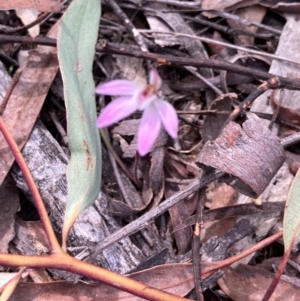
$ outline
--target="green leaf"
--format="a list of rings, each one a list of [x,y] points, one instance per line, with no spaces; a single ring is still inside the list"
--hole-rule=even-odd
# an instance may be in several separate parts
[[[68,193],[68,197],[63,228],[63,246],[66,247],[66,239],[69,231],[78,215],[95,201],[99,193],[101,178],[101,149],[99,133],[96,127],[96,111],[94,91],[94,83],[92,73],[92,68],[100,18],[100,0],[74,0],[70,5],[68,9],[62,17],[58,35],[57,47],[61,73],[64,85],[64,94],[67,113],[69,145],[71,153],[71,159],[67,169]]]
[[[291,249],[294,241],[296,237],[299,233],[300,227],[300,169],[299,169],[294,179],[288,194],[284,216],[283,225],[283,236],[285,251],[286,252]]]

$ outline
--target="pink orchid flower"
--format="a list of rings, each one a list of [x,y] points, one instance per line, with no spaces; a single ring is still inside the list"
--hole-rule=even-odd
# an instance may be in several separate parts
[[[178,119],[176,111],[170,103],[158,97],[158,91],[161,87],[162,81],[156,69],[152,69],[150,72],[150,83],[143,87],[141,87],[130,81],[126,80],[115,80],[99,85],[95,90],[96,94],[101,94],[113,96],[119,96],[103,109],[97,121],[97,126],[101,128],[109,126],[128,116],[137,110],[144,111],[141,120],[138,131],[138,151],[141,156],[146,155],[151,149],[160,131],[162,123],[166,131],[173,139],[177,139],[178,135]]]

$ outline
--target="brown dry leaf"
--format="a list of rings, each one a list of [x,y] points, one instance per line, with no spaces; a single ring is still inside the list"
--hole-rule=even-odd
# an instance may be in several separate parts
[[[152,152],[151,157],[151,164],[149,172],[151,180],[151,186],[154,192],[154,193],[158,193],[161,188],[162,184],[164,180],[164,172],[163,168],[165,156],[165,152],[164,147],[158,147]]]
[[[123,170],[119,170],[121,180],[123,187],[122,193],[120,190],[121,195],[116,196],[120,198],[122,194],[124,201],[122,201],[115,199],[111,199],[110,204],[112,213],[119,216],[128,216],[133,215],[145,209],[145,208],[148,204],[149,203],[144,203],[144,201],[139,194],[134,186],[129,179],[122,171]]]
[[[144,299],[138,297],[109,286],[102,283],[98,284],[87,284],[79,281],[76,285],[74,283],[58,281],[56,282],[40,284],[26,283],[20,283],[15,291],[11,300],[18,301],[46,300],[57,301],[70,301],[74,300],[87,301],[93,300],[102,301],[113,300],[132,301],[140,301]],[[150,286],[155,287],[176,295],[183,296],[187,294],[193,287],[193,267],[189,264],[170,264],[156,267],[140,272],[135,273],[130,275],[130,277],[140,282],[145,283]]]
[[[265,293],[274,277],[274,274],[267,272],[260,268],[255,267],[246,265],[239,265],[236,269],[228,268],[224,269],[224,275],[218,282],[218,283],[222,289],[229,297],[235,301],[261,301]],[[271,296],[270,301],[280,301],[284,300],[295,301],[299,300],[300,288],[293,285],[283,280],[280,280],[273,295]]]
[[[281,93],[277,93],[278,91],[279,90],[274,90],[272,94],[271,100],[271,104],[273,109],[277,114],[277,119],[284,124],[298,129],[300,128],[300,114],[295,110],[288,108],[282,105],[280,100],[278,100],[279,96],[275,98],[275,94],[276,95]]]
[[[164,147],[156,147],[151,154],[151,161],[148,157],[140,161],[141,174],[140,179],[143,183],[142,188],[142,197],[137,191],[131,182],[120,169],[119,171],[124,189],[126,192],[126,198],[131,201],[127,203],[117,200],[120,199],[120,195],[115,196],[116,199],[112,199],[110,200],[111,210],[114,215],[123,216],[127,216],[136,214],[143,210],[151,204],[151,207],[155,207],[161,200],[164,188],[164,175],[163,171],[164,155]],[[133,173],[140,173],[134,169],[138,166],[133,165]],[[107,171],[107,162],[104,161],[105,170]],[[115,182],[114,178],[112,182]],[[153,198],[154,202],[151,202]]]
[[[230,113],[231,109],[231,102],[233,98],[237,98],[237,95],[233,93],[229,93],[227,94],[223,94],[213,101],[210,107],[211,110],[222,111],[228,111],[228,114],[221,114],[223,115],[215,114],[205,116],[204,121],[204,123],[202,129],[202,135],[204,142],[208,141],[209,140],[213,140],[217,138],[224,127],[225,122],[227,119]]]
[[[214,10],[223,11],[225,10],[232,11],[232,10],[248,6],[255,4],[259,2],[259,0],[203,0],[202,3],[202,8],[208,10]],[[205,12],[204,15],[208,17],[214,17],[214,15]]]
[[[164,154],[165,152],[164,147],[156,147],[151,153],[151,158],[146,158],[142,160],[139,160],[139,165],[141,173],[140,180],[143,182],[142,187],[142,201],[144,208],[151,204],[152,208],[156,206],[161,200],[163,194],[164,182],[164,174],[163,170],[164,162]],[[155,202],[151,202],[154,197]]]
[[[218,220],[225,219],[242,216],[244,218],[248,215],[254,215],[258,213],[268,214],[273,212],[280,213],[284,211],[285,200],[280,202],[268,202],[264,203],[260,206],[258,206],[253,203],[223,207],[210,210],[207,210],[203,212],[204,225],[209,222]],[[176,226],[173,232],[177,231],[185,227],[190,226],[195,224],[195,215],[191,216],[191,217],[184,221],[182,225]]]
[[[16,14],[21,20],[24,25],[27,25],[36,20],[39,14],[39,11],[35,9],[16,9]],[[39,24],[37,25],[32,27],[28,29],[28,32],[31,37],[35,37],[39,35],[40,31],[40,26]]]
[[[299,50],[300,44],[300,21],[293,15],[287,15],[287,22],[283,29],[275,55],[287,58],[296,62],[300,60],[300,54]],[[276,75],[285,76],[291,78],[300,78],[300,71],[299,66],[294,65],[283,61],[273,60],[270,68],[269,72]],[[296,110],[300,108],[298,99],[300,98],[300,91],[294,91],[285,89],[280,92],[275,94],[274,99],[276,103],[281,103],[281,106],[291,109]],[[272,106],[268,101],[273,91],[269,90],[263,94],[256,99],[251,107],[251,111],[261,112],[266,113],[273,114]],[[277,134],[277,128],[275,124],[273,127],[275,133]],[[266,125],[268,125],[270,121],[265,121]]]
[[[48,254],[50,249],[47,237],[45,232],[41,221],[24,221],[18,218],[17,217],[15,225],[16,231],[15,236],[13,240],[14,246],[14,250],[17,250],[20,254],[35,255],[43,255]],[[32,280],[39,283],[47,282],[52,280],[48,273],[45,269],[29,269],[28,272]]]
[[[185,156],[181,154],[174,154],[170,152],[166,152],[165,166],[169,173],[173,178],[182,179],[190,179],[196,177],[200,177],[202,173],[201,169],[197,167],[195,163],[193,162],[188,162],[187,160],[191,158],[198,158],[195,156],[193,156],[193,154],[189,156]]]
[[[261,6],[256,5],[238,10],[235,14],[241,18],[248,20],[248,21],[260,23],[263,19],[266,13],[266,8],[265,8]],[[230,26],[232,29],[243,30],[252,33],[256,33],[258,29],[258,27],[254,26],[247,26],[243,23],[228,19],[227,22]],[[247,36],[245,35],[238,35],[234,37],[235,44],[240,45],[248,46],[253,45],[254,41],[254,37]]]
[[[176,243],[178,250],[178,255],[184,254],[189,251],[191,247],[192,229],[191,227],[185,227],[173,233]],[[176,204],[169,209],[171,220],[172,227],[173,229],[178,225],[182,224],[184,220],[185,220],[190,216],[188,210],[185,200],[182,200]],[[165,187],[165,194],[166,198],[171,197],[175,193],[179,191],[178,184],[166,182]]]
[[[24,221],[18,218],[16,220],[16,234],[13,241],[15,245],[15,247],[22,255],[26,254],[27,255],[43,255],[49,253],[50,247],[41,221]]]
[[[136,156],[137,144],[137,134],[138,128],[140,121],[140,119],[132,119],[130,120],[124,120],[119,123],[119,125],[113,128],[112,133],[115,137],[113,138],[118,137],[120,141],[120,145],[123,151],[123,153],[122,157],[125,158],[133,158]],[[168,137],[165,131],[163,129],[160,133],[153,146],[153,149],[158,148],[156,147],[164,146],[167,142]],[[121,137],[120,139],[120,136],[133,136],[134,134],[134,136],[130,143],[129,144]]]
[[[216,58],[217,60],[219,56],[223,59],[225,60],[229,58],[232,53],[233,53],[231,49],[222,45],[212,44],[214,43],[208,43],[208,47],[209,47],[213,55],[215,55],[217,54]],[[212,36],[213,40],[221,42],[228,42],[223,37],[218,31],[214,31]]]
[[[229,186],[224,183],[218,183],[217,185],[215,184],[210,185],[210,187],[215,186],[211,190],[207,192],[206,198],[207,198],[206,204],[210,210],[225,207],[232,205],[235,205],[237,200],[238,194],[233,188]],[[219,237],[223,236],[226,232],[230,230],[236,222],[236,218],[230,218],[225,220],[218,220],[210,222],[205,223],[205,230],[202,232],[203,236],[203,242],[204,242],[211,237],[215,235]],[[207,204],[209,201],[209,205]]]
[[[38,46],[36,50],[31,52],[26,65],[24,67],[20,78],[10,97],[9,101],[3,115],[4,121],[5,121],[20,149],[24,146],[31,132],[46,97],[51,84],[57,72],[58,68],[57,51],[55,47],[43,46]],[[0,136],[0,166],[2,167],[0,171],[0,186],[14,161],[14,158],[3,136]],[[51,38],[56,38],[58,24],[55,24],[47,36]]]
[[[194,119],[198,116],[194,114],[184,114],[184,119],[189,122],[187,123],[185,122],[179,126],[179,137],[181,149],[183,151],[192,150],[197,142],[201,140],[199,133],[199,127],[195,126],[192,126]],[[183,110],[186,111],[191,111],[191,113],[194,111],[201,110],[202,106],[193,102],[188,102],[188,103],[184,105]]]
[[[14,226],[15,222],[15,215],[18,210],[20,205],[19,202],[19,196],[16,187],[15,183],[12,178],[9,176],[5,178],[3,183],[0,187],[0,246],[0,253],[7,253],[8,249],[8,244],[13,238],[15,234]]]
[[[287,151],[286,152],[286,160],[289,166],[289,169],[292,174],[295,175],[300,167],[300,156],[299,154],[295,154],[291,152]]]
[[[242,59],[251,58],[265,62],[265,63],[270,65],[271,64],[271,60],[265,57],[253,54],[237,54],[231,57],[227,57],[228,62],[235,63],[239,60]],[[220,76],[221,86],[224,92],[228,93],[227,78],[230,74],[229,72],[227,75],[227,71],[223,70],[221,71],[220,72]],[[248,85],[246,84],[251,82],[246,80],[245,82],[241,84],[242,90],[248,86],[251,88],[251,85]],[[237,88],[239,91],[239,86],[241,85],[238,85]]]
[[[246,218],[255,229],[255,235],[251,236],[236,243],[232,246],[230,250],[231,254],[235,254],[239,252],[256,244],[260,240],[266,237],[272,228],[280,228],[282,218],[282,214],[283,208],[280,210],[262,211],[255,214],[250,215]],[[271,181],[267,187],[257,200],[260,209],[264,206],[272,208],[275,203],[281,202],[286,199],[291,183],[293,179],[293,175],[289,171],[286,161]],[[253,199],[249,197],[240,194],[237,201],[238,204],[252,203],[254,205]],[[248,263],[250,261],[254,254],[252,254],[247,257],[238,262]],[[243,217],[241,217],[237,220],[239,220]]]
[[[61,11],[63,7],[62,1],[60,0],[25,0],[27,1],[21,0],[9,0],[7,1],[0,1],[0,10],[4,10],[19,9],[27,8],[31,9],[34,8],[40,11],[41,12],[56,12],[56,13]]]
[[[290,2],[290,1],[271,0],[264,0],[260,2],[260,4],[270,8],[272,8],[272,10],[275,10],[281,12],[287,12],[295,14],[300,12],[300,5],[299,1]]]
[[[178,226],[182,226],[178,231],[173,232],[174,237],[177,245],[178,250],[178,254],[183,254],[190,250],[191,246],[192,236],[192,228],[189,226],[183,226],[183,223],[187,219],[195,212],[199,197],[198,191],[178,203],[169,209],[171,220],[172,227],[173,229]],[[166,155],[165,165],[169,175],[175,179],[187,179],[201,176],[202,172],[196,165],[188,162],[187,160],[190,159],[193,161],[194,156],[190,154],[185,155],[183,154],[168,152]],[[185,188],[185,184],[174,183],[166,181],[165,188],[165,194],[166,198],[171,197],[175,193]]]
[[[205,206],[209,208],[210,210],[224,207],[236,204],[237,192],[231,187],[224,183],[213,183],[209,185],[209,189],[207,190]]]
[[[154,149],[151,154],[150,167],[147,172],[148,183],[147,187],[145,182],[143,185],[143,198],[146,202],[147,200],[146,194],[144,194],[144,186],[148,191],[148,197],[150,200],[150,194],[153,198],[151,204],[151,208],[155,208],[160,202],[163,196],[165,187],[164,161],[165,161],[165,146],[159,146]]]
[[[173,178],[178,179],[186,179],[196,177],[201,175],[200,169],[190,163],[185,161],[180,154],[169,152],[166,155],[165,165],[169,175]],[[187,198],[179,202],[175,205],[170,208],[169,211],[170,214],[172,227],[173,229],[178,226],[183,225],[183,221],[189,218],[191,214],[193,214],[196,208],[198,200],[198,192],[195,192]],[[183,254],[190,250],[191,246],[192,234],[192,228],[188,226],[184,226],[177,231],[173,233],[176,243],[178,250],[178,254]],[[183,189],[184,189],[185,184],[173,183],[167,181],[165,185],[165,194],[166,198],[171,197],[175,193]]]
[[[143,67],[143,60],[135,57],[133,56],[124,56],[116,55],[114,56],[115,60],[115,68],[118,73],[118,77],[120,78],[129,80],[134,82],[138,85],[140,86],[144,86],[147,82],[147,78],[145,70]]]
[[[181,43],[181,42],[177,37],[170,35],[164,35],[160,34],[158,35],[154,33],[153,35],[155,38],[155,42],[156,44],[161,46],[162,47],[178,45],[182,44]],[[156,17],[152,16],[146,16],[149,26],[153,31],[170,32],[171,32],[170,28],[166,25],[164,21]]]

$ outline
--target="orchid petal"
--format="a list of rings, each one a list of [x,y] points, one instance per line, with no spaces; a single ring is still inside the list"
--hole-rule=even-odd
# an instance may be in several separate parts
[[[162,84],[162,80],[158,73],[156,69],[152,69],[151,71],[150,69],[149,78],[149,83],[154,86],[157,91],[159,90]]]
[[[135,111],[136,111],[138,106],[136,98],[130,97],[124,96],[126,97],[120,97],[116,99],[106,106],[103,110],[98,118],[96,123],[99,128],[101,128],[109,126],[118,121],[128,116],[134,112]]]
[[[145,109],[140,122],[138,133],[138,151],[141,156],[143,156],[147,154],[151,149],[155,141],[159,134],[161,127],[161,122],[158,114],[156,109],[154,105],[150,105]]]
[[[158,99],[157,99],[155,103],[156,108],[164,127],[168,134],[175,140],[178,136],[178,119],[176,111],[172,105],[168,102],[164,100]]]
[[[146,96],[141,95],[141,93],[137,95],[138,103],[138,108],[140,111],[144,110],[154,102],[156,101],[157,97],[157,95],[156,94],[148,96],[144,97]]]
[[[140,89],[137,85],[130,81],[126,80],[114,80],[98,85],[95,90],[96,93],[99,94],[115,96],[129,96],[134,94]]]

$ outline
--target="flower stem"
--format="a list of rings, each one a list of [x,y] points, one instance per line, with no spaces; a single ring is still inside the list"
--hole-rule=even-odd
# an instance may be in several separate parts
[[[141,187],[141,186],[137,179],[132,174],[126,166],[122,161],[113,148],[113,147],[110,142],[106,132],[105,129],[99,129],[100,134],[107,148],[111,153],[115,159],[124,172],[133,183],[139,188]]]

